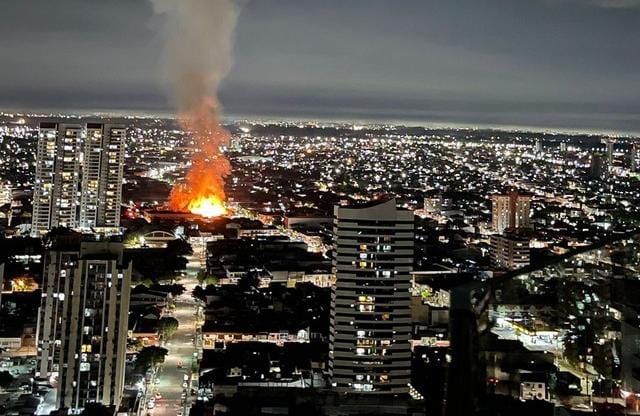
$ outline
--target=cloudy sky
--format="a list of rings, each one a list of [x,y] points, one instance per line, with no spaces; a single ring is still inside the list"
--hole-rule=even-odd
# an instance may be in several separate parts
[[[611,131],[640,132],[640,0],[245,0],[236,32],[235,65],[221,86],[220,97],[227,115],[374,120],[407,120],[419,123],[532,126]],[[162,73],[162,16],[154,16],[149,1],[139,0],[3,0],[0,9],[0,107],[9,109],[106,110],[161,112],[168,110],[166,88]]]

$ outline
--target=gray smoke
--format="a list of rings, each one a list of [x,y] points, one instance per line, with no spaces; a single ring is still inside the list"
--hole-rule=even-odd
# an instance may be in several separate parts
[[[171,86],[174,103],[182,115],[196,111],[206,100],[214,108],[218,107],[216,91],[220,82],[230,70],[233,62],[233,50],[234,32],[238,17],[238,4],[233,0],[150,0],[156,14],[165,16],[166,30],[162,33],[166,38],[166,48],[164,56],[164,72]]]

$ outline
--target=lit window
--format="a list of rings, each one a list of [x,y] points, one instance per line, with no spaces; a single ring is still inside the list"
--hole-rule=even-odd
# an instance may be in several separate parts
[[[375,310],[375,306],[372,304],[362,304],[358,305],[358,310],[361,312],[372,312]]]

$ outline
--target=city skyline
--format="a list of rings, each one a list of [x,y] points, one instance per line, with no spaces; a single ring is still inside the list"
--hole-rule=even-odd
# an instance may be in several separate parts
[[[23,0],[6,1],[0,17],[0,338],[0,414],[58,416],[258,416],[268,414],[319,416],[640,415],[640,71],[640,0],[462,0],[453,2],[432,0]]]
[[[236,34],[235,65],[220,87],[221,102],[228,116],[289,117],[370,120],[395,120],[455,125],[536,127],[590,131],[639,133],[638,96],[637,54],[633,52],[639,30],[632,23],[640,14],[636,1],[609,1],[537,0],[500,7],[494,0],[481,3],[465,1],[455,5],[412,1],[393,7],[379,0],[365,4],[359,1],[324,4],[283,1],[244,2]],[[6,42],[1,48],[7,59],[0,73],[0,86],[4,91],[0,108],[19,110],[42,109],[64,111],[79,109],[122,111],[169,112],[163,71],[159,69],[163,37],[161,17],[153,16],[149,2],[139,1],[124,7],[118,2],[91,7],[69,0],[53,9],[42,1],[8,6],[1,25]],[[97,22],[119,19],[118,30],[102,30],[100,24],[70,27],[59,24],[60,11]],[[60,58],[33,63],[44,49]],[[25,18],[40,28],[36,31],[26,29]],[[109,50],[109,59],[101,51]]]
[[[566,397],[596,410],[596,399],[625,403],[618,388],[637,390],[638,292],[640,265],[638,237],[640,185],[634,139],[510,132],[420,129],[401,126],[238,122],[228,125],[229,143],[222,148],[232,170],[224,185],[225,213],[173,210],[167,202],[174,186],[191,173],[197,138],[171,120],[135,118],[81,120],[2,116],[0,153],[5,204],[0,207],[0,270],[3,289],[0,325],[0,345],[8,350],[12,374],[2,371],[14,409],[34,408],[37,415],[65,405],[89,415],[96,408],[157,416],[200,415],[232,398],[238,414],[256,415],[274,403],[297,415],[307,405],[328,416],[345,407],[357,414],[474,414],[478,406],[537,408],[564,405]],[[121,225],[116,229],[73,225],[73,214],[93,218],[101,189],[113,198]],[[44,206],[59,208],[67,228],[44,224],[35,238],[29,236]],[[45,189],[60,204],[41,204]],[[598,374],[598,384],[579,378],[591,374]],[[616,345],[622,345],[620,365],[614,359]],[[18,389],[30,377],[34,387]],[[490,383],[484,396],[485,366]],[[38,357],[25,365],[20,359]]]

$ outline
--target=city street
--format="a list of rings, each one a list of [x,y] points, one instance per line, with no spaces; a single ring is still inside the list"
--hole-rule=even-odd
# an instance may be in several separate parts
[[[197,366],[194,354],[197,350],[194,343],[196,335],[196,314],[198,305],[191,296],[192,291],[197,284],[197,274],[200,269],[199,259],[195,255],[188,258],[189,262],[186,275],[178,282],[184,285],[186,289],[183,295],[176,298],[173,315],[179,322],[179,328],[164,346],[169,352],[163,365],[160,366],[157,377],[159,381],[149,394],[148,398],[152,397],[157,391],[162,397],[156,400],[153,409],[146,410],[148,414],[155,416],[173,416],[182,414],[186,415],[194,397],[190,394],[191,388],[192,368],[197,374]],[[182,395],[186,390],[186,395]]]

